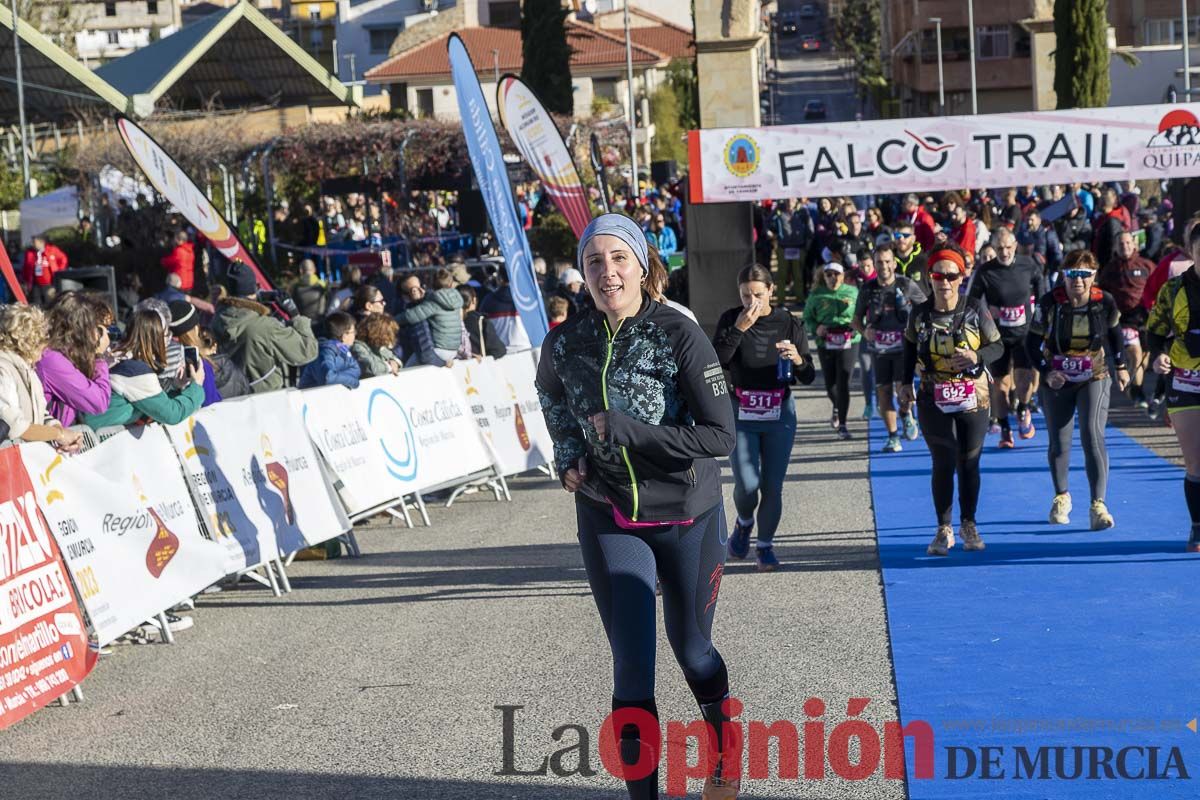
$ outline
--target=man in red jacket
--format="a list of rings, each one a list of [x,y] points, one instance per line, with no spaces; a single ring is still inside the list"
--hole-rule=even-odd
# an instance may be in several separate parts
[[[191,293],[194,283],[195,252],[193,243],[189,241],[188,233],[181,230],[176,233],[174,239],[176,245],[171,253],[161,259],[160,263],[169,274],[175,274],[179,276],[181,285],[181,290],[186,293]]]
[[[1146,408],[1148,404],[1142,392],[1142,383],[1144,372],[1142,340],[1148,313],[1142,304],[1143,293],[1156,264],[1140,256],[1132,234],[1124,231],[1117,238],[1115,251],[1109,262],[1101,267],[1096,276],[1095,285],[1113,295],[1120,313],[1120,322],[1125,345],[1126,361],[1133,373],[1129,390],[1131,398],[1138,407]]]
[[[925,252],[930,252],[935,242],[935,225],[932,215],[921,204],[917,194],[909,194],[904,198],[902,220],[912,223],[916,238]]]
[[[50,299],[49,292],[53,282],[53,275],[67,268],[68,262],[64,252],[46,240],[45,235],[34,236],[24,256],[22,284],[29,303],[35,305],[45,305]]]

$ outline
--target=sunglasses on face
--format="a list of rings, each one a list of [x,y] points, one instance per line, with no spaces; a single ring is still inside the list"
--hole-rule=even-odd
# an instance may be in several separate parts
[[[1095,271],[1088,269],[1069,269],[1064,271],[1065,278],[1070,279],[1085,279],[1093,277]]]
[[[909,231],[909,233],[898,232],[894,233],[894,238],[898,240],[901,239],[911,238],[915,235]]]
[[[953,282],[961,279],[964,275],[960,272],[931,272],[930,275],[931,280],[935,282]]]

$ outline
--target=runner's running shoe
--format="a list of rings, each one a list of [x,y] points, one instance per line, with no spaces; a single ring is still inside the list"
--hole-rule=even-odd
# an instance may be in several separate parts
[[[948,552],[954,545],[954,535],[953,528],[949,525],[940,525],[938,528],[934,538],[927,548],[927,554],[935,556],[946,556]]]
[[[875,405],[872,403],[867,403],[864,407],[861,417],[864,420],[870,420],[875,414]]]
[[[910,441],[916,440],[920,433],[919,426],[914,415],[911,413],[903,418],[903,432],[904,438]]]
[[[1187,544],[1187,552],[1200,553],[1200,527],[1196,526],[1193,526],[1189,540]]]
[[[838,427],[837,432],[838,438],[841,440],[850,440],[852,437],[846,425],[842,425]]]
[[[985,549],[985,544],[978,532],[975,521],[967,521],[963,520],[960,525],[959,534],[963,542],[963,549],[966,551],[979,551]]]
[[[997,447],[1003,449],[1013,449],[1015,445],[1013,435],[1011,429],[1005,429],[1001,431],[1001,437]]]
[[[733,532],[728,541],[728,552],[731,557],[737,559],[743,559],[747,557],[749,551],[750,537],[753,527],[753,523],[743,526],[739,521],[735,521]]]
[[[1165,402],[1164,398],[1160,398],[1156,397],[1151,401],[1147,410],[1148,417],[1152,420],[1159,420],[1162,416]]]
[[[719,776],[711,776],[706,779],[703,789],[701,800],[736,800],[740,786],[740,780],[732,778],[723,778]]]
[[[900,438],[898,433],[891,433],[888,437],[886,442],[881,451],[885,453],[892,453],[901,452],[902,448]]]
[[[779,568],[780,564],[778,559],[775,555],[772,546],[756,548],[757,566],[758,571],[763,572],[769,572],[774,571]]]
[[[1069,493],[1062,493],[1055,496],[1052,502],[1052,507],[1049,516],[1049,522],[1052,524],[1069,524],[1069,514],[1073,508],[1071,498]]]
[[[839,423],[839,419],[838,414],[836,408],[834,408],[831,414],[830,423],[832,429],[837,430]]]
[[[1109,512],[1103,500],[1095,500],[1091,502],[1090,511],[1090,527],[1092,531],[1102,530],[1114,527],[1115,522],[1112,516]]]
[[[997,435],[1001,433],[1001,427],[998,421],[993,418],[990,422],[988,433],[990,435]]]
[[[1019,433],[1021,438],[1026,440],[1033,438],[1036,432],[1032,418],[1032,414],[1028,407],[1019,415]]]

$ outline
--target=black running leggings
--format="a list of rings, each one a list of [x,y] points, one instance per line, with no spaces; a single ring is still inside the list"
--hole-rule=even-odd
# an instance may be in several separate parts
[[[1108,475],[1108,459],[1105,441],[1105,433],[1110,403],[1111,377],[1084,383],[1068,383],[1058,390],[1051,390],[1043,377],[1040,393],[1049,436],[1048,458],[1056,494],[1061,494],[1069,491],[1068,479],[1071,441],[1076,413],[1078,411],[1080,430],[1080,441],[1085,457],[1085,464],[1092,500],[1101,500],[1105,498]]]
[[[839,425],[846,425],[850,396],[850,382],[858,357],[858,344],[846,350],[828,350],[824,348],[818,348],[818,354],[825,383],[827,395],[837,411]]]
[[[930,397],[925,395],[918,402],[922,433],[932,457],[932,496],[939,525],[951,525],[951,511],[953,503],[955,475],[958,475],[960,521],[974,521],[980,492],[980,458],[989,423],[988,413],[979,410],[947,414],[939,410]]]
[[[625,531],[615,524],[611,510],[598,508],[580,499],[577,503],[578,536],[589,583],[610,645],[614,666],[614,707],[654,701],[656,646],[656,575],[661,581],[666,636],[698,703],[710,703],[723,697],[729,688],[724,662],[711,640],[711,629],[723,570],[728,536],[722,502],[695,519],[691,525]]]

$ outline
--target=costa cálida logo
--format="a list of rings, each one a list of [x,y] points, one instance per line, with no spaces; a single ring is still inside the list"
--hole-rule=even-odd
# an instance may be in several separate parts
[[[1159,123],[1157,132],[1147,142],[1143,162],[1145,166],[1165,172],[1176,168],[1196,166],[1200,161],[1200,123],[1195,114],[1185,109],[1174,109],[1163,116]]]
[[[156,579],[160,577],[166,566],[176,555],[180,546],[180,541],[177,536],[168,529],[161,517],[155,509],[149,506],[149,501],[145,495],[141,481],[136,474],[131,477],[133,485],[138,494],[140,501],[147,504],[147,510],[154,523],[155,530],[146,554],[146,566],[151,575]]]
[[[271,441],[267,434],[262,434],[261,441],[264,457],[264,463],[265,471],[269,481],[279,492],[284,502],[285,510],[285,519],[288,525],[295,525],[295,512],[290,495],[290,481],[287,468],[281,463],[275,460],[271,448]]]

